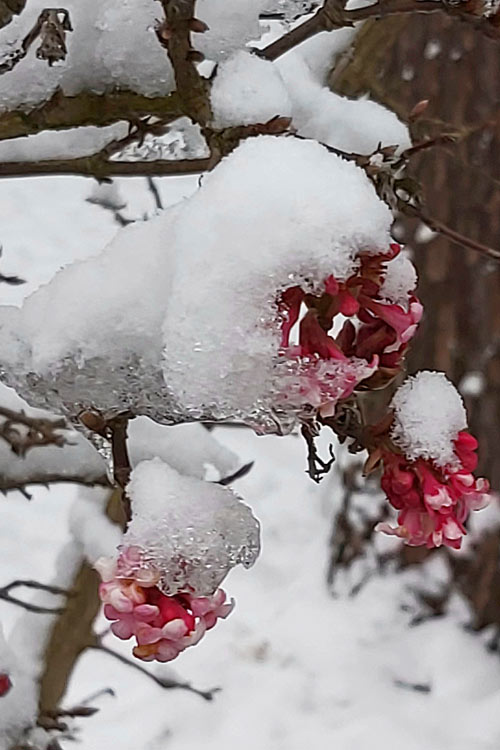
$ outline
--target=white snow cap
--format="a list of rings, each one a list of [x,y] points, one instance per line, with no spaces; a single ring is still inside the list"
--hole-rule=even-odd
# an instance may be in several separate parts
[[[270,62],[244,51],[238,51],[219,66],[211,91],[211,101],[214,118],[214,125],[219,128],[256,123],[265,123],[277,115],[291,116],[291,103],[284,83],[277,68]]]
[[[442,372],[423,371],[406,379],[394,396],[391,405],[395,412],[394,424],[391,436],[410,461],[420,458],[433,460],[438,466],[455,465],[457,460],[453,444],[459,432],[467,428],[466,412],[461,398],[457,390]]]
[[[314,73],[302,57],[299,46],[296,53],[287,55],[279,59],[276,64],[286,84],[292,103],[292,121],[299,134],[345,151],[366,154],[374,153],[380,143],[383,146],[396,145],[403,149],[411,145],[407,127],[400,121],[394,113],[381,105],[366,98],[352,99],[338,95],[319,83]]]
[[[238,563],[251,568],[260,553],[260,526],[250,510],[231,489],[181,475],[158,458],[139,463],[132,473],[127,492],[131,498],[133,516],[124,538],[123,547],[138,546],[143,552],[143,566],[153,565],[162,575],[159,587],[167,596],[183,592],[199,595],[212,595],[231,569]]]
[[[398,255],[387,264],[385,276],[380,291],[380,295],[382,299],[386,299],[394,303],[406,305],[408,302],[408,295],[415,290],[418,278],[416,269],[412,262],[405,251],[401,251]]]
[[[211,0],[196,0],[196,16],[207,24],[209,29],[206,33],[193,35],[193,45],[208,58],[215,61],[219,61],[246,45],[250,41],[259,39],[263,30],[259,22],[259,15],[266,4],[266,0]]]

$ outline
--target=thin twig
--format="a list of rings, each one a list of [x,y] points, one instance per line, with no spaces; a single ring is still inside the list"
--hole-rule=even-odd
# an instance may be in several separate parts
[[[165,689],[180,689],[188,691],[200,696],[207,701],[212,701],[216,692],[220,690],[219,688],[203,691],[193,687],[189,683],[181,682],[171,679],[159,677],[141,665],[139,661],[134,661],[106,646],[98,642],[89,646],[89,648],[102,652],[114,658],[123,664],[132,668],[142,673],[161,687]]]
[[[22,600],[12,595],[11,591],[16,588],[26,588],[34,590],[42,591],[56,595],[61,595],[68,596],[68,592],[60,587],[52,585],[44,584],[31,580],[23,580],[19,579],[11,582],[5,586],[0,588],[0,599],[6,602],[13,604],[33,613],[42,614],[59,614],[65,609],[60,607],[56,608],[52,608],[36,605]]]
[[[6,407],[0,406],[0,418],[5,419],[0,426],[0,437],[8,443],[15,454],[23,457],[27,451],[35,447],[54,445],[61,447],[66,444],[66,438],[57,430],[68,429],[68,425],[64,419],[53,419],[30,417],[23,411],[17,412]]]
[[[163,205],[160,193],[157,185],[152,176],[146,177],[147,183],[149,189],[152,194],[156,207],[159,211],[163,209]]]
[[[243,478],[252,470],[254,463],[253,461],[244,465],[239,469],[231,475],[224,477],[216,483],[221,485],[226,486],[231,484],[237,480]]]
[[[500,251],[476,241],[469,237],[463,235],[449,227],[440,220],[430,216],[418,209],[412,209],[409,215],[419,217],[423,223],[427,225],[433,231],[447,238],[456,244],[468,248],[497,261],[500,261]]]
[[[4,494],[8,492],[15,491],[23,492],[28,499],[32,499],[25,487],[34,485],[39,486],[48,487],[53,484],[78,484],[83,486],[92,487],[99,486],[108,488],[112,488],[110,481],[106,475],[102,475],[91,479],[79,474],[68,475],[57,473],[40,476],[28,474],[21,480],[5,478],[0,471],[0,493]]]

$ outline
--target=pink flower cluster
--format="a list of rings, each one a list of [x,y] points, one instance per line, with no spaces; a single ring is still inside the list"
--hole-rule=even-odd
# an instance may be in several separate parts
[[[104,604],[104,613],[107,619],[112,621],[111,630],[119,638],[125,640],[135,636],[137,643],[132,652],[140,660],[166,662],[174,659],[188,647],[197,644],[208,630],[215,626],[218,619],[225,619],[234,608],[234,601],[227,602],[225,592],[220,588],[210,597],[199,597],[186,593],[168,596],[162,593],[157,586],[161,575],[152,569],[139,569],[135,564],[141,552],[133,546],[122,551],[118,560],[102,558],[94,565],[103,579],[99,589],[100,597]]]
[[[415,296],[410,295],[406,307],[383,300],[380,295],[386,263],[396,257],[401,250],[399,244],[392,244],[387,254],[375,256],[361,256],[359,269],[346,282],[339,282],[331,275],[324,281],[324,293],[317,295],[305,292],[300,286],[291,287],[282,293],[278,305],[283,318],[281,347],[287,357],[308,363],[308,374],[311,380],[311,388],[304,388],[305,393],[317,394],[313,406],[321,407],[323,415],[327,415],[332,401],[349,397],[361,381],[373,377],[377,379],[377,386],[391,379],[397,371],[409,342],[415,333],[423,311],[422,305]],[[308,308],[299,325],[299,339],[297,347],[290,344],[291,330],[299,319],[302,304]],[[347,319],[336,336],[329,335],[339,314]],[[337,365],[330,376],[328,370],[322,372],[318,366],[318,361],[329,361]],[[343,370],[346,376],[340,389],[337,374]],[[329,379],[334,381],[335,393],[329,386]]]
[[[7,672],[0,672],[0,698],[5,696],[11,690],[12,684],[10,677]]]
[[[472,473],[477,465],[477,440],[466,431],[461,431],[454,443],[457,465],[440,468],[430,461],[421,458],[411,462],[402,455],[383,451],[384,470],[381,485],[393,507],[398,511],[398,525],[394,527],[387,523],[378,524],[378,530],[400,537],[408,544],[414,546],[425,545],[429,548],[445,545],[455,549],[460,548],[463,535],[467,533],[464,524],[471,510],[478,510],[486,506],[490,499],[488,480],[481,478],[476,479]]]

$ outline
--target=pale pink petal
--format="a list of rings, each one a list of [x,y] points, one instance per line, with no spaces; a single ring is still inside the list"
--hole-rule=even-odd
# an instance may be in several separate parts
[[[117,620],[111,624],[111,631],[119,638],[123,640],[127,640],[134,634],[134,630],[129,621],[127,620]]]
[[[171,621],[165,624],[161,629],[162,636],[167,639],[176,640],[180,638],[186,634],[188,629],[187,625],[182,619],[178,618]]]
[[[136,638],[139,646],[148,645],[157,642],[161,640],[163,636],[161,628],[154,628],[149,625],[145,623],[138,623],[135,632]]]

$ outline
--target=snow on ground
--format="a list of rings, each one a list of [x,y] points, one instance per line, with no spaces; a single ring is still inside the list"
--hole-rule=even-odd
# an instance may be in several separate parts
[[[263,527],[263,553],[252,570],[235,569],[224,584],[237,603],[234,613],[210,633],[199,646],[182,654],[172,667],[147,666],[158,674],[175,674],[201,688],[222,687],[211,704],[182,690],[164,691],[146,677],[100,653],[85,654],[77,668],[65,703],[72,706],[100,688],[113,687],[117,697],[103,696],[93,702],[102,709],[95,717],[80,721],[82,750],[118,747],[122,750],[243,750],[302,750],[306,745],[348,750],[373,750],[404,747],[408,750],[497,750],[500,740],[500,720],[496,709],[500,695],[500,660],[485,650],[482,638],[467,633],[462,625],[468,617],[462,602],[456,601],[450,615],[409,628],[412,597],[407,588],[426,579],[436,586],[444,572],[437,566],[372,577],[355,597],[329,594],[325,581],[332,516],[341,499],[336,475],[317,487],[304,475],[304,446],[296,436],[258,438],[248,431],[219,427],[214,434],[245,462],[256,460],[253,470],[234,487],[253,508]],[[1,240],[4,246],[3,272],[16,272],[30,280],[28,290],[46,280],[66,261],[94,253],[113,236],[116,226],[110,213],[83,201],[93,189],[90,181],[58,178],[0,182]],[[68,514],[77,489],[61,485],[49,491],[40,488],[31,503],[15,493],[0,501],[1,584],[20,577],[49,581],[57,552],[68,538]],[[134,203],[129,210],[137,216],[154,208],[143,181],[121,182],[122,194]],[[196,188],[196,179],[161,182],[165,204]],[[13,629],[20,610],[1,603],[0,618],[8,635]],[[18,303],[27,286],[13,289],[0,286],[1,302]],[[417,692],[401,685],[412,683],[428,685],[430,693]],[[128,645],[107,640],[108,644],[128,654]]]

